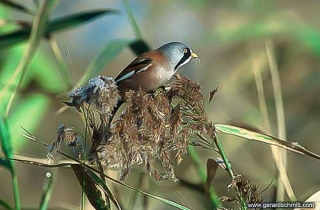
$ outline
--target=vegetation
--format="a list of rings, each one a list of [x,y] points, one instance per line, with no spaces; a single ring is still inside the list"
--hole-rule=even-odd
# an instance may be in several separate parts
[[[218,90],[210,79],[212,69],[223,67],[211,63],[212,50],[207,51],[202,61],[206,66],[199,65],[194,69],[208,73],[202,83],[187,77],[182,78],[178,76],[172,82],[150,94],[142,91],[128,92],[128,102],[118,110],[119,93],[112,77],[104,69],[123,56],[129,48],[136,56],[151,49],[147,33],[140,29],[148,20],[137,21],[139,15],[134,13],[135,9],[128,0],[119,1],[124,7],[124,13],[114,8],[89,10],[85,8],[81,11],[55,17],[54,11],[63,11],[58,7],[66,3],[56,0],[30,1],[21,3],[10,0],[0,0],[0,85],[0,136],[1,148],[0,153],[1,179],[0,206],[6,209],[40,208],[123,209],[157,208],[200,209],[248,209],[247,203],[305,200],[318,189],[305,193],[297,193],[292,177],[296,170],[291,166],[306,156],[305,160],[311,167],[302,171],[310,175],[320,159],[317,144],[303,141],[307,146],[301,146],[302,142],[290,141],[302,135],[294,125],[293,116],[286,117],[286,103],[295,103],[311,121],[301,118],[301,122],[315,128],[320,123],[313,115],[318,112],[318,97],[309,97],[303,92],[289,92],[287,85],[295,85],[302,80],[306,86],[302,87],[314,94],[319,84],[317,80],[318,73],[308,72],[293,76],[285,68],[292,59],[280,57],[292,54],[281,54],[280,41],[289,34],[299,48],[293,54],[300,55],[299,50],[310,53],[316,64],[320,50],[318,30],[302,21],[293,26],[290,21],[279,14],[272,19],[264,10],[268,6],[250,2],[247,6],[248,12],[244,13],[237,27],[231,26],[235,18],[230,16],[230,26],[218,27],[205,39],[199,39],[203,47],[215,43],[214,47],[237,45],[236,55],[243,54],[243,45],[248,49],[247,59],[242,66],[238,65],[237,58],[232,58],[230,49],[221,50],[222,63],[237,63],[238,72],[228,75],[225,71],[216,76],[216,84],[222,84]],[[73,61],[71,52],[63,52],[58,36],[67,36],[67,32],[92,25],[96,21],[112,19],[118,16],[125,16],[133,31],[132,39],[112,39],[97,51],[83,70],[75,76],[72,65],[82,60]],[[183,1],[195,13],[209,21],[211,16],[206,15],[206,7],[237,8],[241,11],[241,5],[204,1],[195,2]],[[219,122],[219,117],[213,120],[211,116],[220,116],[216,112],[229,113],[228,106],[241,111],[231,113],[247,115],[240,120],[224,123]],[[24,203],[25,196],[29,189],[23,189],[21,179],[43,188],[33,193],[34,199]],[[317,136],[317,130],[303,127],[309,140]],[[244,147],[239,142],[226,144],[238,137],[248,140]],[[61,203],[57,191],[65,193],[66,200]],[[236,90],[227,100],[219,97],[226,97],[228,89]],[[162,16],[155,11],[150,3],[151,14]],[[270,8],[270,14],[277,14],[277,8]],[[178,28],[179,23],[174,20],[170,24]],[[30,148],[35,154],[25,155]],[[157,3],[160,11],[165,3]],[[188,9],[182,4],[181,13]],[[256,156],[247,159],[249,152]],[[256,11],[258,18],[251,20]],[[40,173],[42,178],[33,181]],[[265,153],[270,145],[271,153]],[[160,23],[159,27],[171,26]],[[254,141],[265,143],[256,145]],[[221,98],[224,104],[218,105]],[[264,175],[260,170],[269,172]],[[112,30],[121,30],[115,26]],[[67,61],[72,61],[71,68]],[[298,100],[293,100],[295,93]],[[307,186],[307,181],[300,184]],[[9,178],[13,184],[8,185]],[[62,117],[53,120],[57,115]],[[123,66],[127,63],[121,60]]]

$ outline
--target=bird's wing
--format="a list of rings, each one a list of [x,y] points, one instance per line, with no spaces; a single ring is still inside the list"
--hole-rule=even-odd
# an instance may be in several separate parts
[[[115,79],[115,82],[118,83],[126,79],[144,71],[148,69],[152,64],[152,59],[147,57],[142,57],[140,56],[134,60],[124,69],[122,71]]]

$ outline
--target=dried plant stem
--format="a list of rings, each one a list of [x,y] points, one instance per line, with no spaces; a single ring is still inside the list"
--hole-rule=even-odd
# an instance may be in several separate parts
[[[85,208],[85,196],[86,198],[85,191],[85,184],[86,184],[84,179],[82,184],[81,191],[81,202],[80,206],[81,210],[84,210]]]
[[[275,100],[276,112],[277,113],[278,131],[279,138],[286,140],[286,136],[285,119],[284,114],[282,94],[280,82],[280,78],[279,73],[274,54],[274,49],[272,41],[269,38],[265,43],[265,47],[270,68],[270,72],[272,81]],[[284,200],[284,194],[285,190],[291,200],[296,200],[296,197],[294,193],[288,177],[286,172],[287,164],[286,151],[279,148],[272,147],[272,150],[279,173],[278,181],[277,194],[277,200],[280,201]]]
[[[88,141],[87,139],[90,134],[90,128],[89,128],[90,126],[87,119],[89,118],[88,115],[89,117],[89,113],[88,109],[90,108],[86,109],[82,109],[82,111],[85,121],[84,119],[85,123],[85,129],[84,138],[85,136],[84,140],[84,144],[83,151],[82,150],[83,156],[81,157],[87,158],[87,141]]]
[[[252,68],[255,80],[259,105],[260,110],[262,115],[263,124],[266,129],[270,132],[271,132],[271,127],[270,122],[269,115],[266,102],[264,91],[263,83],[261,74],[262,74],[261,70],[261,66],[264,65],[265,61],[265,54],[260,53],[258,54],[254,52],[254,48],[253,50],[251,46],[250,48],[250,52],[252,65]]]
[[[148,193],[142,190],[140,190],[125,183],[109,176],[107,174],[103,174],[103,176],[114,183],[115,183],[127,188],[143,194],[155,199],[156,199],[165,203],[176,207],[183,210],[188,210],[190,209],[177,203],[173,201]],[[92,167],[86,164],[85,164],[78,160],[74,158],[69,155],[62,152],[58,150],[57,152],[67,158],[76,162],[84,168],[93,172],[100,173],[99,170]],[[45,143],[41,143],[45,146],[48,147],[49,145]]]
[[[251,56],[253,71],[255,79],[260,110],[262,114],[263,122],[265,128],[272,133],[270,124],[269,115],[267,108],[264,91],[263,87],[263,83],[261,75],[261,65],[257,64],[257,60],[262,56],[254,56],[254,53],[251,49]],[[277,152],[281,149],[276,147],[272,146],[271,145],[271,149],[279,172],[278,185],[277,200],[283,200],[283,196],[284,191],[282,182],[284,182],[287,184],[284,184],[288,194],[291,199],[295,200],[295,196],[289,180],[286,174],[286,169],[285,164],[282,164],[282,159],[277,156],[282,155]],[[275,62],[273,58],[271,59],[271,55],[269,55],[269,61],[270,63],[272,59],[273,64],[270,64],[270,69],[272,65],[272,71],[277,71]],[[274,88],[274,91],[278,90],[277,93],[280,89],[279,82],[274,81],[275,80],[280,78],[277,76],[272,76],[273,79],[274,84],[277,83],[278,88]],[[281,105],[283,110],[282,98],[280,104],[279,104],[279,100],[275,100],[277,104]],[[278,119],[284,118],[283,114],[278,115]],[[281,129],[285,128],[281,125]],[[284,120],[279,121],[284,123]],[[280,124],[277,128],[280,129]],[[285,130],[284,133],[284,138],[285,136]],[[279,136],[280,138],[280,131]]]
[[[220,155],[226,167],[226,169],[231,179],[231,181],[233,181],[235,177],[234,173],[231,168],[231,164],[229,162],[223,149],[223,147],[221,143],[218,138],[216,131],[214,131],[215,135],[214,141],[216,145]],[[245,200],[240,192],[240,191],[237,186],[236,189],[236,191],[240,200],[241,208],[244,210],[248,209],[247,208]]]

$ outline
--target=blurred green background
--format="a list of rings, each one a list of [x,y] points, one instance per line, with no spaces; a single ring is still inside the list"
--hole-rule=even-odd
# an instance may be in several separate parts
[[[201,62],[198,66],[193,63],[180,70],[180,74],[201,84],[205,99],[209,99],[209,92],[218,85],[219,91],[211,104],[205,101],[205,107],[209,118],[215,123],[244,122],[266,131],[264,121],[259,106],[257,90],[253,70],[260,69],[264,86],[266,101],[273,135],[278,136],[273,86],[270,75],[270,60],[266,53],[266,43],[273,47],[272,55],[279,72],[283,98],[287,141],[297,141],[303,146],[316,153],[320,153],[319,135],[320,119],[320,2],[315,0],[273,0],[265,1],[243,0],[232,1],[204,0],[148,1],[136,0],[129,3],[144,40],[153,48],[170,41],[180,41],[189,45],[201,58]],[[21,132],[19,124],[37,136],[38,141],[50,143],[55,139],[58,127],[61,123],[73,126],[80,131],[84,131],[84,125],[75,109],[69,109],[57,115],[66,99],[68,89],[65,76],[61,74],[57,63],[47,42],[42,41],[15,99],[8,118],[14,140],[15,154],[44,159],[47,152],[45,147],[20,137],[15,132]],[[50,16],[50,19],[88,10],[103,9],[116,9],[121,13],[102,16],[89,23],[53,34],[60,49],[73,85],[77,83],[95,56],[109,43],[117,39],[137,39],[128,17],[123,1],[117,0],[104,1],[100,0],[60,1]],[[219,135],[235,172],[259,185],[262,191],[274,179],[270,187],[262,194],[264,201],[276,201],[277,170],[271,151],[270,146],[231,136]],[[303,201],[319,190],[320,179],[319,172],[319,161],[288,151],[287,156],[288,165],[287,174],[294,192],[298,200]],[[193,209],[210,209],[210,204],[202,192],[190,189],[177,183],[166,182],[156,183],[152,177],[144,176],[143,186],[148,192],[168,198]],[[45,174],[49,169],[17,163],[17,167],[22,207],[36,209],[40,201]],[[64,168],[58,170],[56,183],[49,207],[53,209],[78,209],[81,193],[80,187],[72,171]],[[0,50],[0,87],[4,86],[22,58],[26,44],[20,44],[13,47]],[[136,56],[126,47],[100,74],[115,76]],[[190,158],[185,156],[184,161],[175,167],[177,177],[194,184],[202,183]],[[0,28],[2,32],[10,30],[14,25],[8,28],[1,20],[16,20],[33,21],[32,16],[15,11],[0,4]],[[0,167],[0,198],[13,205],[12,187],[9,181],[11,177],[9,172]],[[225,189],[230,182],[226,171],[219,169],[212,185],[219,196],[233,194]],[[132,191],[118,186],[118,192],[121,196],[120,201],[125,207],[132,206]],[[126,183],[138,187],[142,170],[136,168],[129,176]],[[149,209],[176,209],[149,198]],[[218,156],[211,151],[197,149],[206,167],[206,159]],[[138,201],[133,203],[135,209],[141,209],[143,205],[142,197],[138,194]],[[36,8],[35,1],[18,1],[29,8]],[[114,177],[118,177],[117,172],[110,172]],[[65,147],[61,147],[65,151],[71,152]]]

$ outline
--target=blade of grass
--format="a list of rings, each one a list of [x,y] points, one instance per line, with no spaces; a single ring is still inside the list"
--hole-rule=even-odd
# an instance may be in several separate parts
[[[32,165],[49,168],[56,168],[69,167],[73,164],[75,164],[78,162],[68,162],[64,161],[63,163],[54,164],[48,163],[48,159],[42,159],[38,160],[35,158],[25,157],[21,157],[21,156],[18,158],[7,158],[5,159],[10,160],[24,164]]]
[[[6,158],[13,158],[13,151],[11,139],[10,130],[8,125],[6,119],[0,117],[0,137],[1,147],[4,154]],[[21,209],[19,192],[18,179],[14,161],[10,160],[6,160],[8,165],[9,166],[12,178],[12,183],[14,196],[15,204],[15,208],[19,210],[20,209]]]
[[[256,141],[264,143],[271,145],[273,145],[292,151],[297,153],[306,155],[314,158],[320,160],[320,155],[319,155],[308,150],[303,147],[296,142],[292,142],[292,143],[285,141],[282,140],[273,136],[256,132],[236,126],[229,125],[223,124],[215,124],[214,126],[216,130],[224,133],[244,138],[250,140]]]
[[[48,205],[55,185],[56,177],[55,173],[54,173],[53,177],[51,172],[46,172],[46,177],[43,188],[43,193],[40,204],[40,210],[44,210],[48,209]]]
[[[191,159],[196,167],[197,172],[201,179],[203,183],[206,183],[207,177],[206,171],[205,170],[202,166],[202,161],[199,156],[194,147],[189,146],[188,149],[188,153]],[[219,200],[219,198],[215,191],[213,187],[212,186],[209,188],[209,192],[210,198],[213,208],[215,208],[215,209],[221,206]]]
[[[285,125],[286,125],[283,106],[284,108],[283,101],[282,92],[281,88],[279,71],[276,62],[274,55],[274,48],[271,40],[268,39],[265,44],[266,50],[267,55],[269,63],[273,89],[274,93],[276,109],[277,114],[278,130],[278,137],[284,140],[286,139],[286,130]]]
[[[78,87],[90,78],[91,78],[100,73],[106,65],[110,63],[112,59],[116,57],[124,48],[128,46],[135,41],[131,39],[120,39],[118,40],[114,40],[107,44],[96,56],[89,65],[86,70],[82,77],[79,81],[77,85],[77,87]]]
[[[99,185],[108,196],[116,207],[116,208],[120,210],[121,208],[121,207],[117,200],[112,192],[103,180],[98,176],[90,170],[86,170],[88,175]]]
[[[47,91],[49,95],[64,92],[68,90],[61,77],[59,73],[57,73],[57,66],[53,60],[41,49],[39,49],[33,58],[28,67],[28,71],[23,80],[18,91],[23,90],[31,83],[29,82],[36,80],[39,86],[39,90]],[[27,44],[22,44],[14,48],[9,49],[2,53],[6,55],[4,59],[3,66],[1,66],[0,79],[0,91],[5,83],[6,84],[19,64],[20,63],[16,61],[20,61],[27,48]],[[14,86],[12,86],[9,91],[14,90]]]
[[[104,198],[101,192],[97,186],[96,183],[88,173],[86,169],[81,165],[77,164],[76,164],[71,165],[71,166],[78,180],[86,195],[86,196],[91,204],[95,209],[110,209],[109,197]]]
[[[0,34],[0,49],[5,49],[9,47],[19,43],[28,39],[30,34],[31,28],[26,26],[23,26],[25,27],[12,32],[11,31],[9,32]]]
[[[50,165],[52,164],[47,164],[33,160],[26,160],[14,158],[10,158],[10,160],[19,162],[25,164],[37,165],[37,166],[53,168],[56,167],[64,167],[73,165],[77,163],[81,165],[88,170],[90,170],[97,173],[101,173],[98,170],[90,166],[85,164],[74,158],[58,150],[57,152],[62,155],[68,158],[69,159],[75,161],[69,163],[65,162],[60,164]],[[103,176],[111,181],[120,185],[124,187],[135,191],[150,197],[156,199],[169,205],[174,206],[180,209],[186,210],[190,209],[170,200],[157,196],[151,194],[143,191],[124,183],[105,174],[103,174]],[[47,147],[50,146],[47,144],[42,142],[43,145]]]
[[[135,19],[130,5],[129,0],[123,0],[123,3],[125,7],[127,13],[129,17],[129,20],[136,36],[138,39],[142,39],[142,35],[138,27],[137,23]]]
[[[266,56],[264,52],[262,57],[261,55],[257,56],[253,50],[254,49],[250,49],[251,53],[251,57],[254,76],[256,84],[258,98],[260,110],[261,111],[264,124],[264,127],[271,133],[271,129],[269,117],[263,88],[263,84],[261,74],[261,67],[265,62],[267,60],[272,63],[272,70],[277,71],[275,67],[276,65],[273,53],[269,51],[268,56],[269,60],[265,58]],[[285,190],[286,189],[288,194],[291,199],[295,197],[286,172],[285,167],[281,158],[281,150],[275,146],[271,146],[271,149],[276,166],[278,170],[278,174],[277,181],[278,185],[277,190],[277,200],[283,200]],[[278,77],[272,77],[272,79],[276,79]],[[280,83],[279,81],[276,83]],[[283,186],[285,186],[284,190]]]
[[[41,2],[41,7],[40,5],[39,11],[36,16],[33,24],[30,37],[30,41],[26,50],[17,68],[5,87],[0,93],[0,101],[4,102],[7,106],[6,110],[5,115],[8,115],[11,107],[12,102],[16,94],[17,89],[18,89],[25,74],[28,66],[34,55],[42,37],[44,32],[45,26],[47,24],[47,20],[50,13],[58,2],[57,0],[46,0]],[[16,86],[15,91],[9,96],[9,100],[6,99],[5,96],[8,92],[8,86]],[[18,79],[17,85],[15,83],[16,79]]]
[[[25,6],[11,0],[0,0],[0,3],[11,8],[15,10],[24,12],[25,13],[30,15],[35,16],[36,12],[26,7]]]
[[[4,201],[0,199],[0,206],[1,206],[8,210],[12,210],[15,208],[13,208],[8,204]]]
[[[107,9],[103,9],[105,10],[96,10],[87,12],[83,12],[76,14],[71,15],[60,18],[57,18],[49,21],[46,25],[43,35],[47,36],[45,37],[50,37],[54,32],[58,32],[58,31],[78,26],[91,21],[103,15],[110,14],[114,14],[118,12],[115,10]],[[29,36],[32,28],[25,26],[24,28],[16,30],[15,31],[0,35],[0,49],[6,48],[19,43],[28,39]]]
[[[257,94],[259,105],[260,110],[262,115],[263,123],[264,127],[271,133],[272,133],[271,128],[268,110],[267,105],[265,98],[263,83],[262,78],[262,66],[264,63],[265,59],[265,55],[261,55],[255,52],[251,45],[250,47],[249,45],[250,50],[252,69],[253,72],[256,85]]]
[[[66,83],[69,90],[72,86],[72,83],[67,66],[65,62],[64,61],[62,54],[58,45],[56,41],[51,37],[48,41],[52,51],[55,59],[60,68],[58,68],[61,75],[64,79],[65,85]]]
[[[85,185],[86,183],[84,179],[83,182],[81,184],[81,198],[80,209],[83,210],[84,210],[85,206],[85,197],[86,199],[85,190]]]
[[[266,50],[267,56],[269,62],[271,77],[275,100],[275,104],[277,116],[278,131],[278,135],[280,139],[286,140],[286,125],[284,113],[284,109],[282,93],[280,81],[280,77],[274,54],[274,49],[272,41],[269,38],[265,43]],[[284,196],[285,191],[286,191],[291,201],[296,201],[296,197],[293,190],[286,172],[287,168],[287,154],[285,150],[281,150],[278,148],[274,150],[274,154],[275,160],[279,170],[278,177],[277,197],[277,201],[284,201]]]
[[[133,42],[129,45],[130,49],[135,53],[136,56],[142,55],[141,54],[151,50],[150,46],[144,41],[139,39]]]
[[[9,161],[6,159],[1,157],[1,153],[0,156],[0,166],[2,166],[10,171],[11,170],[11,166],[10,161]]]
[[[82,12],[81,13],[69,15],[65,17],[55,19],[49,22],[47,26],[45,31],[46,35],[51,34],[56,31],[69,28],[78,26],[91,21],[95,19],[104,15],[111,14],[117,14],[118,12],[117,10],[109,9],[101,9],[103,10],[98,10]]]
[[[219,165],[216,161],[212,159],[208,159],[207,162],[207,167],[206,165],[207,171],[207,173],[205,185],[205,193],[208,194],[209,194],[209,191],[213,180],[216,174],[217,170],[219,166]]]
[[[218,134],[217,136],[216,131],[213,132],[215,132],[215,136],[214,141],[216,145],[220,155],[226,167],[226,171],[227,171],[231,179],[232,182],[235,176],[233,170],[231,169],[231,165],[225,153],[222,145],[218,138]],[[245,200],[241,194],[237,186],[236,191],[237,193],[239,198],[240,198],[241,209],[246,210],[247,208],[245,201]]]
[[[190,210],[190,209],[173,201],[157,196],[154,195],[143,191],[135,188],[131,186],[109,176],[105,174],[103,174],[104,177],[112,181],[113,182],[118,184],[124,187],[138,192],[150,197],[167,204],[175,207],[179,209],[186,210]],[[88,165],[83,163],[67,154],[64,153],[58,150],[57,152],[62,155],[76,162],[81,165],[85,168],[94,172],[99,173],[100,173],[99,170],[96,169]],[[43,145],[47,147],[48,147],[48,144],[42,142]]]

